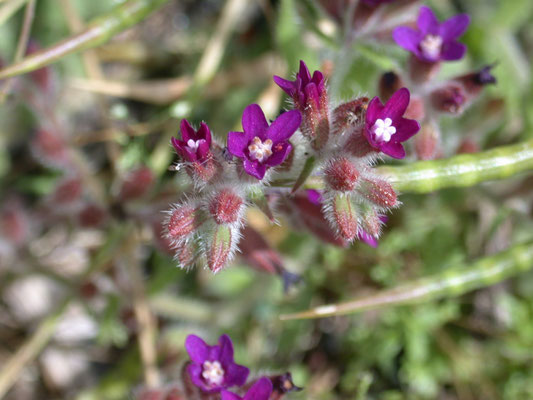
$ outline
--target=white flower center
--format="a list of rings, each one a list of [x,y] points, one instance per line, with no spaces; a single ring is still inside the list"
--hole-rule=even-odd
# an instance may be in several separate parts
[[[250,154],[250,158],[253,160],[258,160],[260,163],[267,159],[272,155],[272,147],[273,143],[271,139],[268,139],[263,142],[260,138],[256,136],[248,147]]]
[[[441,37],[437,35],[428,34],[424,38],[420,43],[420,47],[423,53],[427,58],[434,59],[438,58],[441,52],[443,41]]]
[[[219,386],[223,381],[224,376],[225,372],[221,365],[218,361],[205,361],[203,364],[203,369],[202,376],[210,386]]]
[[[392,121],[389,117],[384,120],[378,118],[372,129],[376,137],[376,140],[380,142],[384,141],[385,142],[389,142],[391,138],[396,132],[396,128],[392,125]]]
[[[190,139],[187,142],[187,147],[195,154],[200,144],[206,140],[202,139],[196,140]]]

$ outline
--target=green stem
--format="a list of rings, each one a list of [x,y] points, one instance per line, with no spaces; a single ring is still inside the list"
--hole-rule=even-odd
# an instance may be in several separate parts
[[[26,73],[46,66],[58,60],[66,55],[98,46],[106,42],[116,34],[136,24],[141,21],[149,14],[169,0],[130,0],[125,3],[115,8],[107,15],[98,18],[89,24],[85,30],[60,42],[53,46],[35,53],[14,64],[0,70],[0,79],[2,79]]]
[[[479,183],[492,180],[503,179],[528,171],[533,171],[533,139],[522,143],[500,147],[480,153],[459,155],[447,159],[416,162],[404,166],[390,167],[379,167],[378,171],[389,178],[390,182],[399,190],[403,192],[426,193],[450,187],[464,187],[473,186]]]
[[[476,289],[489,286],[533,268],[533,241],[525,244],[515,246],[508,250],[495,255],[483,258],[471,265],[467,265],[447,270],[429,277],[423,278],[367,296],[343,303],[322,306],[306,311],[281,316],[281,320],[300,319],[308,319],[356,313],[388,306],[394,306],[421,303],[447,297],[456,297]]]

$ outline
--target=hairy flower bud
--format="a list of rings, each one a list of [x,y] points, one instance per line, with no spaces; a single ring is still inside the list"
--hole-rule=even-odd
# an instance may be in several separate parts
[[[344,103],[335,108],[333,112],[333,128],[332,135],[339,135],[353,127],[364,123],[365,115],[369,100],[367,97],[362,97],[346,103]]]
[[[244,201],[240,195],[239,195],[233,190],[229,188],[224,188],[217,192],[211,199],[208,206],[209,212],[217,224],[231,224],[236,222],[241,218]]]
[[[489,84],[495,84],[497,81],[495,77],[493,76],[491,71],[494,65],[489,65],[484,67],[477,71],[466,74],[453,79],[457,82],[461,83],[471,99],[478,96],[484,87]]]
[[[325,213],[332,226],[340,237],[350,242],[354,240],[358,231],[358,213],[349,195],[341,193],[335,193],[325,203]]]
[[[467,101],[467,95],[461,85],[451,83],[446,86],[435,90],[430,95],[430,100],[432,105],[435,110],[445,113],[454,114],[461,114]]]
[[[143,197],[152,188],[155,178],[153,173],[147,166],[142,166],[127,172],[127,173],[120,185],[119,193],[118,197],[124,201],[134,200]]]
[[[344,157],[330,161],[324,172],[325,181],[332,190],[343,192],[348,192],[353,190],[356,186],[359,176],[359,172],[356,166],[351,161]]]
[[[207,266],[213,273],[217,273],[226,266],[229,261],[233,258],[237,244],[240,238],[238,228],[228,225],[215,225],[204,234],[205,255]]]
[[[172,209],[167,212],[168,216],[165,222],[166,230],[166,237],[174,243],[178,244],[183,242],[191,237],[202,223],[201,216],[198,208],[191,204],[184,203],[186,204],[175,204]]]
[[[388,71],[381,75],[378,88],[379,96],[383,101],[387,101],[396,91],[405,86],[405,85],[402,79],[398,74],[393,71]]]
[[[38,160],[45,165],[60,168],[65,168],[69,166],[71,161],[66,142],[58,133],[43,129],[39,129],[36,133],[35,139],[31,143],[32,150]]]
[[[420,133],[416,135],[414,143],[416,153],[418,158],[422,160],[430,160],[435,158],[439,144],[440,140],[440,134],[438,126],[435,123],[428,122],[422,125]]]
[[[57,205],[62,205],[71,204],[75,202],[80,199],[82,192],[83,186],[80,178],[76,176],[72,176],[62,180],[56,187],[53,193],[51,201]]]
[[[195,263],[197,255],[196,244],[192,241],[186,241],[188,242],[183,242],[176,245],[174,249],[174,260],[177,261],[178,267],[184,269],[191,267]]]
[[[382,179],[376,178],[362,178],[359,185],[356,190],[368,201],[372,204],[382,209],[388,209],[398,205],[397,195],[391,184]]]

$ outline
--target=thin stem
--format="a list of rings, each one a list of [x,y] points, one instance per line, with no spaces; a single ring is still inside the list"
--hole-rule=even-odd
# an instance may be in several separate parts
[[[98,46],[106,42],[116,34],[138,23],[169,0],[130,0],[125,3],[117,7],[108,14],[95,20],[88,25],[87,29],[60,42],[53,46],[35,53],[25,58],[19,62],[0,70],[0,79],[2,79],[26,73],[46,66],[60,59],[65,55],[77,52]]]
[[[26,52],[31,30],[32,25],[35,14],[35,0],[30,0],[27,5],[25,11],[21,31],[18,42],[14,58],[15,63],[19,61],[24,57],[24,53]],[[0,104],[3,103],[13,84],[13,80],[11,79],[4,84],[4,86],[0,92]]]
[[[2,25],[26,3],[29,1],[27,0],[12,0],[10,1],[5,3],[0,9],[0,26]]]
[[[321,306],[307,311],[284,315],[279,318],[283,320],[320,318],[355,313],[390,306],[396,306],[426,302],[447,297],[456,297],[473,290],[494,284],[533,268],[533,241],[525,244],[515,246],[508,250],[495,255],[483,258],[472,264],[446,270],[440,273],[370,295],[346,302]]]

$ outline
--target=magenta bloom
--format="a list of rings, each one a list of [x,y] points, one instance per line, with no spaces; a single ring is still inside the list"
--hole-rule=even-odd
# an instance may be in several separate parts
[[[409,27],[398,27],[393,32],[393,37],[398,45],[414,54],[421,61],[432,63],[442,60],[449,61],[461,59],[466,51],[466,46],[456,40],[466,31],[470,21],[470,17],[466,14],[459,14],[441,23],[437,19],[432,10],[428,7],[421,7],[417,22],[418,29],[413,29]]]
[[[270,380],[266,377],[262,377],[250,388],[246,394],[242,397],[234,393],[227,391],[222,391],[221,400],[268,400],[272,392],[273,386]]]
[[[210,152],[210,146],[212,141],[210,129],[206,124],[202,122],[199,129],[196,132],[194,129],[186,119],[183,119],[180,126],[182,141],[172,137],[171,142],[174,148],[184,161],[191,162],[201,162],[206,160]]]
[[[394,158],[401,159],[405,157],[405,151],[401,143],[407,140],[420,130],[420,126],[417,121],[405,118],[403,116],[409,104],[410,98],[410,94],[409,90],[405,88],[401,88],[392,95],[385,105],[382,104],[378,97],[374,97],[369,103],[366,114],[365,131],[365,135],[370,145],[375,149]]]
[[[257,104],[251,104],[243,111],[242,122],[244,132],[229,132],[227,142],[227,146],[230,153],[244,161],[244,168],[246,173],[260,180],[263,179],[267,169],[281,164],[287,157],[291,151],[292,147],[288,140],[300,126],[301,120],[301,115],[299,111],[294,110],[283,113],[269,126],[262,110]]]
[[[312,78],[309,71],[309,70],[304,62],[300,60],[300,68],[295,81],[290,81],[275,75],[273,78],[276,84],[292,98],[296,107],[301,110],[305,109],[307,104],[311,99],[315,104],[315,108],[320,108],[320,101],[323,95],[325,95],[325,82],[323,74],[319,71],[314,71]]]
[[[218,345],[212,346],[207,345],[200,337],[194,335],[190,335],[186,338],[185,347],[191,359],[192,363],[186,368],[193,383],[204,391],[214,393],[233,386],[241,386],[245,383],[249,373],[249,369],[234,362],[233,355],[234,354],[232,342],[228,335],[223,335],[219,338]]]

